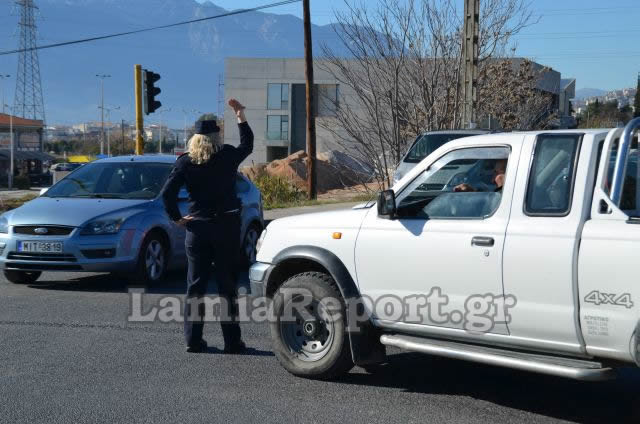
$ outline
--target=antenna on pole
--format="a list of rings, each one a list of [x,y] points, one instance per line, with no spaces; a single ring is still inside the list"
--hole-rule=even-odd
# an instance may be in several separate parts
[[[16,0],[15,3],[18,7],[20,16],[19,23],[19,48],[21,51],[18,62],[18,71],[16,77],[16,87],[14,101],[14,113],[20,114],[23,118],[43,121],[45,123],[45,113],[41,82],[39,59],[37,48],[37,26],[35,20],[35,11],[39,9],[35,4],[34,0]]]
[[[218,119],[224,121],[224,76],[220,73],[218,76],[218,90],[217,95],[218,105],[217,115]]]

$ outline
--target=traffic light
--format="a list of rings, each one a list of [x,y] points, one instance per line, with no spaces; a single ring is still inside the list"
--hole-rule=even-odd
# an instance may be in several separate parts
[[[153,113],[162,106],[162,103],[156,100],[155,97],[161,93],[161,89],[155,86],[155,84],[161,77],[160,75],[151,71],[144,70],[143,76],[144,80],[144,90],[145,90],[143,98],[144,100],[144,113],[148,115]]]

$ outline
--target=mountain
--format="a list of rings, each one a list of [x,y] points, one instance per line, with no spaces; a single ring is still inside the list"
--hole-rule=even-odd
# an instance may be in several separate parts
[[[183,109],[217,113],[218,78],[224,71],[224,57],[303,57],[303,23],[295,16],[256,12],[243,14],[162,30],[39,51],[47,123],[71,123],[100,119],[100,81],[95,74],[108,74],[112,77],[105,80],[105,107],[121,106],[120,110],[112,112],[112,121],[133,120],[133,65],[139,64],[160,74],[162,78],[157,85],[163,90],[158,98],[165,108],[173,108],[163,118],[173,126],[180,128],[185,118]],[[40,45],[85,38],[221,14],[227,11],[210,2],[200,4],[194,0],[36,0],[39,10],[38,28]],[[0,3],[0,50],[17,49],[17,15],[10,13],[14,2],[4,1]],[[318,54],[323,43],[341,51],[333,26],[313,26],[314,52]],[[0,56],[0,73],[16,76],[18,55]],[[10,78],[4,85],[7,100],[13,100],[15,78]],[[146,120],[156,123],[160,117],[156,114]],[[186,115],[187,122],[195,119],[195,113]]]
[[[583,100],[592,97],[596,97],[605,95],[608,91],[594,88],[583,88],[581,89],[577,89],[576,92],[575,99],[578,100]]]

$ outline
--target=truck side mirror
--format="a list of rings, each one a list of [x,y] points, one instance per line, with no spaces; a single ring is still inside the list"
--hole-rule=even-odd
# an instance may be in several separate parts
[[[395,219],[396,213],[396,207],[395,194],[393,190],[386,190],[379,193],[378,201],[377,202],[378,216],[382,218],[389,219]]]

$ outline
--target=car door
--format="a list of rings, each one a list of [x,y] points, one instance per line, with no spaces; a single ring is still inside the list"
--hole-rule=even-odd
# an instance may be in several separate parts
[[[370,303],[369,308],[375,319],[383,326],[416,325],[508,334],[506,320],[503,316],[502,253],[518,161],[510,159],[520,153],[507,144],[474,148],[458,148],[443,155],[397,194],[398,216],[394,219],[385,219],[372,209],[365,219],[357,240],[355,255],[358,282],[361,292]],[[505,184],[500,192],[484,171],[490,164],[506,159],[507,163]],[[464,183],[474,187],[475,192],[454,192],[455,186]]]

